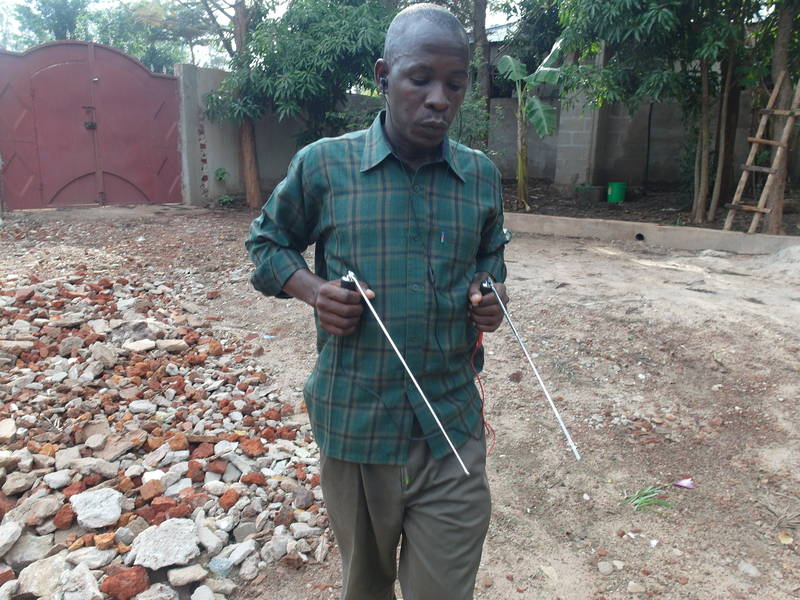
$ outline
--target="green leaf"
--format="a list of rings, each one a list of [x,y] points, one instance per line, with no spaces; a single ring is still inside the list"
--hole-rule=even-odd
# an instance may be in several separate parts
[[[527,75],[526,66],[517,59],[507,55],[503,55],[497,62],[497,67],[502,76],[515,82],[522,81]]]
[[[554,107],[544,103],[536,96],[528,97],[525,109],[526,119],[530,122],[534,129],[540,137],[551,135],[555,132],[556,126],[556,110]]]
[[[560,68],[550,68],[540,67],[531,75],[525,78],[526,83],[531,84],[546,84],[557,85],[561,73]]]

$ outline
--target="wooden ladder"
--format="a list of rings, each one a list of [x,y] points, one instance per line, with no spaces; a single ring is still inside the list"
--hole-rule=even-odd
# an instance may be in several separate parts
[[[743,171],[731,203],[725,205],[729,210],[723,229],[730,230],[737,210],[752,212],[753,216],[747,233],[756,233],[762,214],[769,214],[771,209],[766,207],[772,190],[778,178],[785,175],[788,146],[796,118],[800,115],[800,81],[796,87],[791,105],[788,110],[778,110],[773,108],[783,84],[791,85],[784,70],[778,78],[768,101],[766,109],[760,111],[761,117],[755,137],[748,137],[747,141],[752,145],[746,161],[741,167]],[[760,195],[757,206],[742,204],[742,197],[751,172],[767,173],[768,177]],[[763,139],[770,116],[783,116],[787,117],[780,141]],[[761,145],[778,147],[770,167],[756,166],[754,163]]]

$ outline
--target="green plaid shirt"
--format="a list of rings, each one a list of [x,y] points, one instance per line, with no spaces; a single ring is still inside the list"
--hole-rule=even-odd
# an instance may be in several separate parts
[[[416,172],[396,158],[383,132],[380,114],[369,129],[313,143],[296,153],[287,173],[252,224],[246,245],[256,268],[251,280],[255,288],[266,295],[286,297],[282,286],[296,270],[308,267],[301,253],[315,242],[315,274],[331,281],[351,270],[375,291],[374,305],[457,448],[471,435],[480,435],[481,407],[470,362],[478,334],[468,318],[468,288],[476,272],[487,271],[500,281],[505,280],[503,220],[500,173],[485,155],[445,138],[440,160],[421,166]],[[346,337],[330,335],[317,325],[318,360],[306,384],[305,397],[317,443],[324,454],[354,463],[405,464],[415,417],[436,459],[451,451],[431,415],[369,311],[365,309],[358,332]],[[474,367],[482,368],[482,351],[477,352]]]

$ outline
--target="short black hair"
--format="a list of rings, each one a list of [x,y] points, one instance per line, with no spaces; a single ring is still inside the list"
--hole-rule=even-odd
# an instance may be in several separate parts
[[[392,21],[386,33],[383,58],[390,66],[393,62],[403,44],[404,35],[410,26],[422,20],[430,22],[463,43],[467,57],[469,57],[469,38],[462,24],[451,12],[442,6],[430,3],[416,3],[406,8],[397,14]]]

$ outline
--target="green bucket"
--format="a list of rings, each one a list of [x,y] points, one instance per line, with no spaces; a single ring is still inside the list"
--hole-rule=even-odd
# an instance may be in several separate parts
[[[624,201],[625,196],[626,192],[627,184],[623,182],[610,182],[608,185],[607,201],[610,203],[620,203]]]

